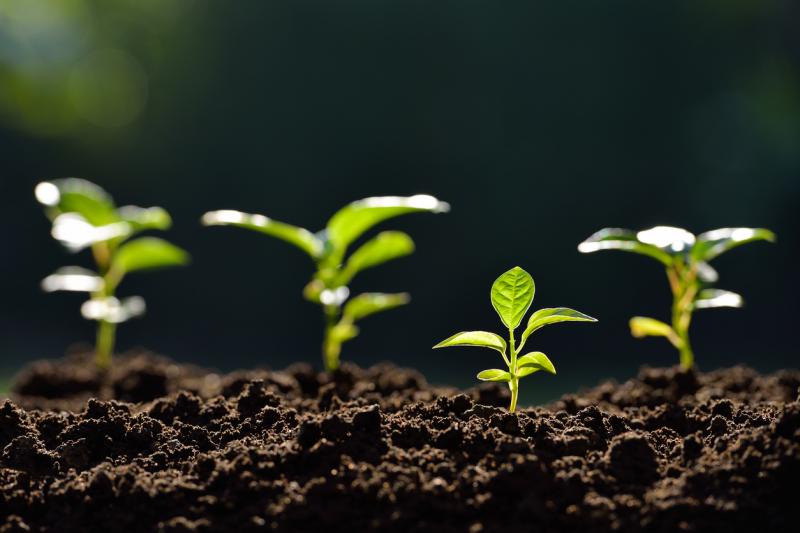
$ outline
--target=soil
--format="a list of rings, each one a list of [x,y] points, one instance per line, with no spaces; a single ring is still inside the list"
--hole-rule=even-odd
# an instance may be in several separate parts
[[[790,371],[764,376],[742,366],[702,374],[671,369],[643,369],[636,378],[621,384],[609,382],[545,406],[508,414],[506,390],[493,384],[462,392],[428,385],[419,373],[386,365],[363,369],[349,365],[330,378],[300,364],[276,373],[265,370],[220,374],[140,353],[118,358],[115,368],[105,374],[92,369],[88,355],[34,365],[19,375],[12,400],[0,404],[0,531],[359,531],[363,530],[460,532],[571,531],[791,531],[800,469],[800,372]]]

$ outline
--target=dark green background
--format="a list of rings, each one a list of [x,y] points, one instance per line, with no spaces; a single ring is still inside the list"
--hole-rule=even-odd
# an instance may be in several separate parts
[[[93,180],[111,191],[119,202],[166,206],[176,221],[168,237],[193,253],[192,267],[129,277],[119,292],[146,296],[149,315],[121,327],[120,347],[144,346],[179,359],[228,369],[262,364],[279,368],[297,359],[318,362],[321,313],[299,295],[312,269],[307,257],[281,242],[235,229],[200,227],[198,219],[206,209],[241,208],[318,230],[337,207],[368,195],[431,193],[453,204],[450,215],[413,215],[384,225],[410,232],[419,245],[415,255],[361,275],[354,290],[410,290],[413,305],[365,321],[361,337],[345,346],[345,357],[364,365],[386,359],[419,368],[434,380],[467,385],[478,370],[500,364],[497,354],[472,348],[432,352],[431,345],[459,329],[498,329],[500,325],[487,299],[490,284],[500,272],[518,263],[532,273],[538,285],[534,306],[572,306],[601,319],[598,325],[566,324],[543,330],[529,345],[548,353],[560,371],[558,377],[538,376],[524,384],[529,399],[541,400],[609,376],[628,377],[642,364],[665,365],[676,362],[676,353],[661,339],[635,340],[628,334],[627,319],[634,314],[668,318],[669,292],[661,267],[647,258],[612,253],[580,256],[575,245],[603,225],[642,228],[658,224],[679,225],[696,232],[722,226],[764,226],[778,232],[778,244],[751,244],[717,260],[721,287],[743,293],[747,308],[699,312],[692,327],[696,353],[703,370],[742,362],[763,370],[797,365],[798,281],[798,210],[800,203],[800,13],[797,2],[756,0],[671,2],[609,1],[502,2],[353,0],[333,2],[291,0],[163,2],[172,11],[165,17],[156,3],[88,2],[93,39],[64,64],[95,48],[114,47],[136,59],[147,76],[147,103],[128,125],[110,128],[79,120],[48,132],[25,121],[45,103],[22,105],[7,97],[0,114],[0,216],[4,230],[0,255],[0,367],[13,368],[34,358],[59,356],[71,342],[92,340],[93,325],[79,318],[79,296],[40,294],[38,281],[60,265],[88,261],[88,257],[72,258],[48,237],[48,224],[31,193],[38,179],[73,175]],[[9,90],[20,67],[7,59],[15,44],[0,13],[0,91]],[[58,78],[42,89],[59,109]]]

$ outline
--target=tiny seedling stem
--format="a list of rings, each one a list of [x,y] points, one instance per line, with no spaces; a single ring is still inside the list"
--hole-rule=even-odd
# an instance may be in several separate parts
[[[515,345],[514,329],[509,328],[509,349],[511,357],[510,367],[510,371],[512,378],[509,384],[511,395],[511,401],[509,409],[510,413],[515,411],[518,397],[518,383],[519,379],[517,375],[517,360],[518,354]]]
[[[673,294],[672,319],[672,328],[676,338],[670,338],[671,342],[678,348],[681,367],[688,370],[694,366],[694,356],[689,337],[689,328],[691,321],[694,302],[698,292],[697,269],[695,264],[688,269],[680,268],[681,263],[677,263],[667,268],[667,274]]]
[[[340,313],[340,307],[333,305],[324,305],[325,323],[325,327],[323,343],[324,364],[327,372],[333,372],[339,367],[340,343],[335,342],[332,336],[334,328],[338,321]]]
[[[96,363],[99,368],[106,369],[110,366],[112,358],[115,342],[116,324],[104,320],[100,320],[97,327],[96,350]]]

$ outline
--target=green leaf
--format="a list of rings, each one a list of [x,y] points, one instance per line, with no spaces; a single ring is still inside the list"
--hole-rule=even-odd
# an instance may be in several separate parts
[[[379,293],[362,293],[349,300],[345,305],[343,312],[343,317],[347,320],[354,322],[373,314],[395,308],[409,303],[411,297],[406,293],[397,293],[393,294]]]
[[[411,254],[414,250],[414,243],[410,236],[402,232],[394,231],[386,231],[380,233],[359,247],[349,258],[345,267],[337,278],[337,284],[347,285],[358,272],[381,264],[385,262]]]
[[[184,265],[189,262],[189,255],[182,249],[162,239],[151,237],[143,237],[123,244],[112,258],[111,269],[119,279],[126,274],[130,272],[163,267]]]
[[[327,236],[339,256],[343,255],[344,251],[349,245],[366,231],[375,225],[390,218],[410,213],[421,212],[427,212],[440,213],[449,211],[449,205],[429,195],[417,195],[409,197],[388,196],[367,198],[351,203],[334,214],[327,224],[326,229]]]
[[[35,196],[39,202],[49,208],[49,212],[51,220],[61,213],[77,213],[94,226],[100,226],[114,223],[120,221],[112,198],[105,190],[89,181],[77,178],[66,178],[38,183],[35,189]]]
[[[707,289],[700,292],[694,303],[695,309],[714,308],[725,307],[740,308],[744,304],[742,296],[736,293],[729,291],[717,289]]]
[[[97,226],[92,224],[81,215],[73,212],[59,214],[53,221],[51,235],[69,250],[75,252],[97,243],[110,241],[127,237],[131,232],[131,226],[125,222],[118,222]]]
[[[549,359],[544,353],[536,351],[524,355],[517,360],[517,377],[523,377],[532,373],[542,370],[552,374],[556,374],[555,367]]]
[[[470,346],[485,347],[493,349],[505,355],[506,347],[506,341],[501,337],[494,333],[482,331],[468,331],[458,333],[448,338],[434,346],[434,349],[439,348],[457,346]]]
[[[636,235],[637,240],[642,243],[654,246],[659,249],[663,250],[672,255],[683,254],[688,254],[696,240],[695,236],[690,232],[682,228],[667,226],[658,226],[645,230],[639,231]]]
[[[329,333],[331,341],[341,344],[354,338],[358,335],[359,329],[351,323],[339,323],[333,327]]]
[[[676,336],[674,330],[667,324],[658,320],[646,317],[637,316],[630,319],[629,326],[630,324],[631,333],[634,337],[641,338],[647,336],[659,336],[671,338],[671,337]]]
[[[118,300],[116,297],[110,296],[103,298],[93,298],[85,302],[81,308],[81,313],[83,317],[89,320],[105,321],[116,324],[122,323],[139,316],[143,315],[146,311],[146,305],[144,299],[138,296],[134,296]]]
[[[651,257],[668,266],[672,264],[672,256],[668,253],[651,244],[642,243],[637,238],[636,233],[630,230],[618,228],[605,228],[595,233],[578,245],[578,250],[582,253],[590,253],[602,250],[617,250],[633,252]]]
[[[707,263],[703,261],[696,262],[696,265],[698,278],[705,283],[715,283],[719,278],[717,271]]]
[[[509,382],[512,378],[511,374],[507,371],[502,370],[498,369],[488,369],[481,372],[477,374],[477,378],[482,381],[501,382]]]
[[[738,227],[736,228],[721,228],[700,234],[692,250],[692,255],[695,259],[709,261],[715,258],[721,254],[731,249],[746,243],[762,240],[771,242],[775,242],[776,238],[775,234],[770,230],[763,228],[754,228]]]
[[[569,308],[558,307],[560,308],[545,308],[535,311],[530,317],[526,328],[521,337],[521,345],[524,344],[528,337],[534,332],[542,327],[551,324],[568,321],[597,322],[595,318]]]
[[[504,324],[512,330],[518,326],[533,301],[535,290],[534,281],[528,272],[517,266],[500,275],[493,284],[491,290],[491,303]]]
[[[73,266],[67,266],[59,269],[55,272],[44,279],[41,283],[42,289],[46,292],[64,291],[93,293],[102,290],[104,286],[104,280],[96,273],[92,271],[81,267]]]
[[[165,230],[170,228],[172,224],[172,220],[167,211],[160,207],[156,207],[144,208],[136,206],[124,206],[119,208],[118,213],[121,220],[130,224],[134,232],[137,232],[154,229],[159,230]]]
[[[245,228],[260,232],[283,240],[299,248],[315,259],[321,256],[323,249],[323,241],[304,228],[280,222],[258,214],[252,214],[231,210],[219,210],[205,213],[201,220],[205,226],[233,226]]]

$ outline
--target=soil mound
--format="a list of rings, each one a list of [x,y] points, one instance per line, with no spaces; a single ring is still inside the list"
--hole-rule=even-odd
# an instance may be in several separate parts
[[[509,414],[501,406],[507,401],[503,389],[489,386],[460,395],[451,389],[429,387],[419,374],[386,366],[363,370],[350,366],[330,379],[300,365],[282,372],[241,372],[209,379],[200,372],[190,380],[203,385],[181,390],[175,375],[166,380],[166,395],[142,403],[88,399],[77,412],[25,409],[10,401],[0,405],[0,531],[359,531],[363,530],[459,532],[530,531],[786,531],[795,521],[795,484],[800,474],[800,372],[785,372],[765,377],[742,367],[702,374],[647,369],[637,378],[620,385],[606,383],[583,394],[566,396],[551,406]],[[35,379],[25,378],[17,382],[18,401],[36,403],[27,393]],[[114,378],[103,375],[96,389],[112,396]]]

